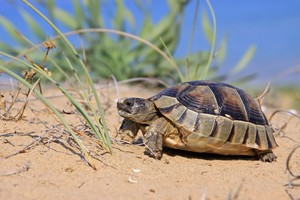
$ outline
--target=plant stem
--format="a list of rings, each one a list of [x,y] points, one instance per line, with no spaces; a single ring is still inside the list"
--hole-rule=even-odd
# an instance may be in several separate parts
[[[207,78],[208,70],[211,64],[214,52],[216,37],[216,18],[214,12],[214,11],[209,0],[206,1],[210,10],[212,16],[213,24],[213,38],[211,47],[208,61],[206,67],[204,68],[204,72],[202,74],[201,79],[205,79]]]
[[[91,87],[94,97],[95,98],[100,115],[100,120],[96,120],[96,122],[103,137],[105,146],[103,147],[110,151],[111,153],[111,144],[104,116],[104,112],[101,106],[97,92],[91,78],[87,69],[84,63],[76,50],[69,41],[66,37],[49,19],[42,13],[26,0],[21,0],[34,11],[48,23],[58,34],[67,45],[70,49],[81,66],[85,73],[90,87]],[[92,111],[94,116],[96,117],[96,113],[92,107],[91,109]],[[98,135],[98,131],[94,133],[99,137],[97,138],[102,138]],[[103,127],[104,131],[104,134],[102,131],[100,127]],[[101,123],[99,122],[101,119]]]

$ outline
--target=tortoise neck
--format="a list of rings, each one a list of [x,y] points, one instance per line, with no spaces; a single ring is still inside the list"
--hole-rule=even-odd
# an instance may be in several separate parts
[[[152,101],[148,100],[146,100],[146,106],[144,106],[148,109],[147,110],[145,117],[143,121],[144,124],[148,124],[148,125],[152,123],[155,120],[159,118],[158,113],[157,115],[157,110],[154,103]]]

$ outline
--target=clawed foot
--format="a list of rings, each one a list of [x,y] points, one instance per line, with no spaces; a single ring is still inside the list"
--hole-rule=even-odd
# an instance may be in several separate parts
[[[120,134],[121,140],[122,140],[126,141],[130,143],[133,143],[135,135],[134,137],[134,135],[131,130],[124,130],[120,129],[119,132],[119,136]]]
[[[266,162],[271,162],[276,161],[277,157],[273,152],[258,152],[258,155],[261,161]]]
[[[162,151],[155,151],[147,147],[146,148],[144,152],[144,154],[149,156],[150,157],[160,160],[162,157]]]

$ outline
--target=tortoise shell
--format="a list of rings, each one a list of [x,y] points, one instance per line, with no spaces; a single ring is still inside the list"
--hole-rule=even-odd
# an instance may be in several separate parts
[[[167,89],[148,99],[153,101],[158,111],[172,123],[179,130],[179,134],[166,135],[164,141],[164,145],[174,148],[186,150],[190,151],[215,153],[229,155],[256,155],[253,149],[262,150],[274,149],[277,145],[273,135],[273,130],[270,126],[265,116],[257,102],[242,90],[229,84],[206,81],[191,81]]]

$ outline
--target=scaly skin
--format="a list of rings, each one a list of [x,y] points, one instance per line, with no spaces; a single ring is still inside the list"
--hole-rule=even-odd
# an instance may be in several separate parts
[[[156,119],[149,127],[148,131],[144,134],[145,140],[146,138],[146,144],[145,142],[146,147],[145,154],[155,158],[157,159],[161,159],[162,155],[163,143],[163,138],[166,132],[168,132],[168,126],[169,122],[164,118],[161,117],[161,118]]]
[[[269,162],[276,161],[277,157],[271,150],[266,151],[256,150],[256,152],[260,160],[264,162]]]
[[[138,132],[140,128],[140,125],[137,123],[127,119],[124,119],[119,130],[119,133],[121,137],[121,139],[132,143]]]

